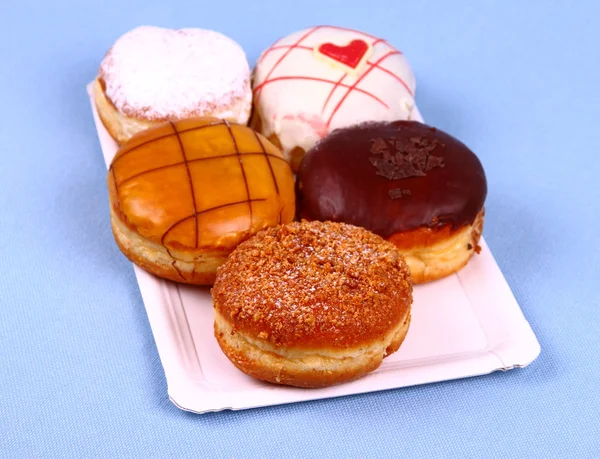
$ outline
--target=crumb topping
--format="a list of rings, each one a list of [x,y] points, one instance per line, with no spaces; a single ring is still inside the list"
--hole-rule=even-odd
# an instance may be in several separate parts
[[[364,229],[341,223],[303,221],[268,229],[239,245],[223,266],[219,268],[212,292],[215,306],[224,317],[231,322],[235,330],[242,330],[257,339],[265,340],[276,345],[308,348],[322,346],[340,348],[358,345],[382,338],[407,317],[412,300],[412,288],[406,263],[393,244]]]

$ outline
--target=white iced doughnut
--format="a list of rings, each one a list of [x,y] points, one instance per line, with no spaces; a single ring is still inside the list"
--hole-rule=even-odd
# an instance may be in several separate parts
[[[114,137],[121,143],[136,133],[158,122],[198,116],[212,116],[243,124],[247,123],[251,107],[250,70],[244,50],[237,43],[220,33],[211,30],[195,29],[171,29],[149,26],[142,26],[129,31],[117,40],[105,56],[101,64],[95,90],[97,108],[104,123]]]
[[[315,26],[289,35],[279,40],[262,53],[255,66],[253,77],[253,88],[255,115],[253,125],[281,147],[288,160],[296,168],[304,152],[334,129],[372,120],[386,121],[411,119],[414,107],[415,78],[411,68],[403,54],[384,40],[359,31],[331,26]]]

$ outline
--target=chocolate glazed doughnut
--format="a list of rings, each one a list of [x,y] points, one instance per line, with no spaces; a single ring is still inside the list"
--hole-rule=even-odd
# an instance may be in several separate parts
[[[304,219],[343,222],[363,227],[391,241],[402,251],[408,262],[414,282],[419,283],[438,279],[461,269],[479,248],[478,244],[482,230],[487,184],[482,164],[474,153],[460,141],[440,130],[415,121],[396,121],[367,123],[335,131],[308,151],[300,166],[297,184],[299,217]]]

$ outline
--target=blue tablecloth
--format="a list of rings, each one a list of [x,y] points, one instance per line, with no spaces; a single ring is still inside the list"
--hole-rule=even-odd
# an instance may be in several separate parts
[[[599,216],[600,132],[598,126],[600,99],[600,9],[595,1],[470,2],[326,1],[118,1],[57,2],[1,2],[0,15],[0,457],[468,457],[598,457],[600,453],[600,373]],[[529,368],[481,377],[386,392],[240,412],[193,415],[180,411],[168,401],[165,378],[131,266],[115,247],[108,221],[105,170],[85,90],[106,50],[119,35],[140,24],[214,28],[242,43],[251,62],[277,37],[319,22],[362,29],[385,37],[407,54],[418,77],[417,101],[426,120],[463,140],[482,158],[489,182],[485,236],[542,346],[542,354]]]

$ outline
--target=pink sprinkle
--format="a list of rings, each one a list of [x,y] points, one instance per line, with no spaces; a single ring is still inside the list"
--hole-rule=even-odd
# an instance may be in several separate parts
[[[299,121],[304,123],[310,126],[317,135],[322,138],[326,136],[329,130],[326,122],[322,120],[321,116],[311,114],[299,113],[301,114],[293,115],[290,114],[283,116],[283,120]]]

